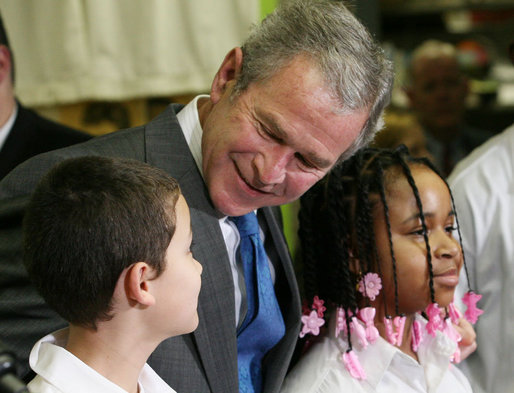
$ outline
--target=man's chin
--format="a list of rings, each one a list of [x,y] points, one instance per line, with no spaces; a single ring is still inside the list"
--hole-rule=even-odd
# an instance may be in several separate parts
[[[221,216],[241,216],[250,212],[258,208],[259,206],[242,202],[240,202],[233,200],[228,201],[227,198],[220,198],[218,201],[214,200],[213,201],[214,206]]]
[[[250,208],[244,208],[238,207],[240,208],[223,208],[223,210],[219,209],[218,210],[224,216],[230,216],[235,217],[242,216],[248,213],[257,209],[259,208],[257,207],[253,208],[249,207]]]
[[[235,217],[244,215],[252,211],[254,211],[262,207],[276,206],[282,204],[280,201],[267,200],[253,203],[242,202],[238,203],[234,202],[229,204],[224,201],[224,203],[215,204],[215,206],[220,213],[224,216],[235,216]]]

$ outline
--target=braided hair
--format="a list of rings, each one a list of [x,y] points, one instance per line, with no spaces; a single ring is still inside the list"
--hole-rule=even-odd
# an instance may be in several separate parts
[[[399,316],[398,286],[396,268],[396,259],[394,254],[386,191],[388,182],[400,176],[404,176],[412,190],[418,208],[427,255],[430,294],[431,302],[435,303],[431,254],[423,208],[419,192],[411,172],[412,166],[424,166],[433,171],[445,181],[431,163],[426,158],[414,158],[410,156],[406,147],[402,146],[394,150],[370,148],[361,149],[351,158],[335,167],[326,177],[307,192],[300,200],[301,206],[299,217],[299,234],[304,275],[304,290],[307,301],[311,300],[317,295],[333,306],[341,308],[346,311],[347,325],[349,315],[355,315],[362,298],[356,287],[357,278],[355,263],[362,274],[377,271],[381,277],[379,254],[376,246],[373,219],[373,209],[377,203],[382,203],[392,263],[394,281],[395,313]],[[393,311],[385,309],[386,314]]]

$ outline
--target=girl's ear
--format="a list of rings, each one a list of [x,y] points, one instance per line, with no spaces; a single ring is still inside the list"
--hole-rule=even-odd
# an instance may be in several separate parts
[[[137,262],[128,268],[126,276],[126,292],[129,299],[138,303],[144,306],[151,306],[155,304],[155,298],[150,291],[150,286],[149,281],[155,277],[154,269],[144,262]]]
[[[239,47],[235,47],[227,54],[213,80],[211,88],[211,100],[215,105],[221,98],[228,86],[229,82],[235,82],[242,68],[243,56],[242,49]]]
[[[358,275],[361,270],[360,265],[360,260],[354,256],[354,254],[352,250],[350,250],[349,253],[350,260],[349,261],[349,268],[352,273],[356,275]]]

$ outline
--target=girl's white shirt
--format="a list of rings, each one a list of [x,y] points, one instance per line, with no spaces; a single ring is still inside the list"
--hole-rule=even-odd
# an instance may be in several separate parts
[[[329,329],[329,334],[313,345],[288,375],[281,390],[282,393],[321,393],[358,392],[401,393],[417,392],[440,393],[468,393],[472,392],[470,385],[463,373],[449,361],[456,348],[456,344],[441,332],[437,332],[436,337],[430,335],[425,331],[426,320],[420,316],[416,316],[423,324],[424,336],[417,353],[420,363],[380,337],[374,344],[369,344],[365,350],[357,345],[352,346],[366,374],[366,380],[358,380],[352,377],[346,369],[342,361],[342,355],[348,347],[346,337],[335,337],[335,327],[333,321]]]

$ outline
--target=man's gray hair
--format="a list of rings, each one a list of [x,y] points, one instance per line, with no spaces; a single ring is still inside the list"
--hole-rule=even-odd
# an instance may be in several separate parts
[[[260,25],[254,27],[246,41],[242,44],[243,64],[233,94],[241,94],[252,82],[261,82],[273,76],[297,56],[306,56],[319,69],[333,97],[342,104],[338,112],[346,113],[358,110],[369,110],[369,117],[358,137],[341,157],[340,161],[349,157],[357,150],[371,141],[375,133],[383,124],[381,117],[384,108],[389,102],[394,75],[392,64],[366,29],[345,6],[342,1],[328,0],[283,0],[277,9],[265,18]]]

